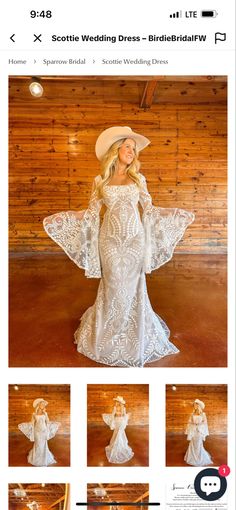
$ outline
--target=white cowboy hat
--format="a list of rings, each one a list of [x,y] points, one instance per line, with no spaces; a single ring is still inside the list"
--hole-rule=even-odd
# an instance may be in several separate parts
[[[44,406],[48,405],[48,402],[42,398],[38,398],[36,399],[35,399],[33,403],[33,407],[35,408],[42,402],[46,405]]]
[[[114,126],[103,131],[98,137],[95,146],[95,152],[98,160],[102,160],[102,159],[110,147],[117,141],[121,139],[125,139],[130,138],[134,140],[136,144],[136,148],[138,152],[142,150],[149,144],[150,144],[150,140],[142,135],[134,132],[130,127],[124,126]]]
[[[112,399],[114,400],[124,405],[125,405],[126,402],[125,401],[122,396],[118,396]]]
[[[205,406],[204,402],[200,401],[202,400],[196,399],[195,399],[194,403],[198,404],[202,410],[206,407]]]

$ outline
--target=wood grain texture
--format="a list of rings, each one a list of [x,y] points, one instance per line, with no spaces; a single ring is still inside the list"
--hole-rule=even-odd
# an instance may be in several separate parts
[[[188,421],[190,415],[193,409],[193,405],[192,404],[197,397],[205,403],[205,411],[207,415],[208,423],[210,434],[227,434],[227,385],[217,385],[213,384],[207,385],[180,385],[178,384],[175,391],[173,391],[173,385],[166,385],[166,434],[184,434]]]
[[[147,109],[139,107],[148,80],[119,77],[115,80],[101,77],[95,80],[84,77],[43,78],[45,93],[39,100],[30,96],[28,89],[29,78],[13,77],[9,81],[9,193],[10,215],[10,250],[15,251],[56,251],[61,250],[44,233],[42,221],[45,216],[62,210],[87,208],[93,179],[100,171],[94,152],[94,147],[97,137],[102,130],[113,125],[127,125],[150,138],[151,143],[140,156],[142,165],[141,170],[146,176],[153,203],[162,207],[178,207],[193,210],[196,215],[196,221],[189,229],[176,250],[180,253],[226,253],[227,163],[227,98],[225,77],[210,80],[206,77],[186,77],[186,81],[173,78],[169,81],[160,76],[151,107]]]
[[[113,399],[118,396],[122,396],[126,403],[126,411],[131,413],[129,423],[129,425],[140,426],[148,425],[149,421],[149,389],[148,385],[131,384],[127,385],[105,384],[107,385],[88,385],[87,390],[87,420],[89,426],[103,425],[102,414],[105,413],[111,413],[115,403]]]
[[[130,502],[143,502],[148,501],[149,493],[149,485],[145,483],[126,483],[122,484],[116,483],[102,483],[96,484],[88,483],[87,486],[87,500],[90,502],[101,502],[101,496],[96,495],[96,489],[100,488],[105,490],[106,494],[104,497],[104,502]],[[131,508],[123,506],[124,510]],[[108,507],[99,507],[105,510]],[[91,509],[93,507],[87,507]]]
[[[18,385],[18,390],[15,390],[14,385],[9,385],[9,434],[22,434],[18,429],[18,424],[22,422],[26,422],[30,421],[34,409],[32,405],[34,400],[37,398],[44,398],[48,403],[46,410],[48,414],[50,421],[58,421],[61,423],[57,434],[70,434],[70,387],[67,385],[30,385]]]

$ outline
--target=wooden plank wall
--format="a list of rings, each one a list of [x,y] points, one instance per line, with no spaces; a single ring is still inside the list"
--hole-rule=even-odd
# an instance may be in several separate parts
[[[34,411],[32,404],[36,398],[44,398],[48,403],[46,410],[49,416],[50,421],[59,421],[61,425],[58,430],[58,434],[70,434],[70,386],[66,385],[19,385],[17,392],[14,388],[14,385],[9,385],[9,434],[14,433],[15,434],[20,433],[18,429],[18,424],[22,422],[27,422],[31,420],[31,416]]]
[[[178,253],[226,254],[226,185],[227,163],[226,146],[227,114],[226,79],[218,77],[217,81],[201,80],[194,76],[187,81],[174,79],[160,82],[151,109],[139,109],[145,81],[110,79],[84,80],[67,77],[43,80],[45,95],[38,100],[30,96],[28,89],[29,78],[12,77],[9,82],[10,92],[9,124],[10,212],[10,250],[14,252],[39,251],[61,251],[47,236],[42,229],[42,221],[45,216],[62,210],[87,208],[93,179],[100,171],[94,152],[95,139],[103,129],[115,125],[127,125],[150,138],[152,143],[140,156],[142,164],[141,171],[145,174],[154,203],[164,207],[180,207],[196,212],[196,221],[188,230],[184,239],[177,248]]]
[[[47,482],[43,488],[41,484],[23,484],[19,483],[17,484],[9,484],[9,510],[28,510],[27,504],[35,500],[40,506],[40,510],[48,510],[50,506],[65,495],[65,484],[48,484]],[[14,489],[20,489],[26,490],[26,495],[22,501],[20,498],[14,495]],[[55,510],[59,510],[59,505],[52,506]]]
[[[197,398],[201,400],[205,403],[205,411],[207,415],[208,423],[210,434],[227,434],[227,385],[176,385],[176,391],[173,390],[171,385],[167,385],[166,390],[166,433],[184,433],[189,417],[193,409],[192,402]]]
[[[118,395],[122,396],[126,403],[126,411],[131,413],[129,424],[135,426],[141,426],[148,425],[149,421],[149,389],[148,385],[114,385],[88,385],[87,396],[87,418],[89,426],[103,425],[102,414],[105,413],[111,413],[115,403],[112,399]]]

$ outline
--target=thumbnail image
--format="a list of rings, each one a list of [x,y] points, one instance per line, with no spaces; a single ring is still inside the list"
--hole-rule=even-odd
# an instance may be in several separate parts
[[[61,483],[60,484],[50,483],[36,483],[32,484],[26,483],[16,483],[12,484],[9,484],[9,510],[46,510],[52,508],[55,510],[70,510],[70,485]]]
[[[37,467],[58,466],[70,466],[70,386],[66,385],[9,385],[9,466],[33,466]]]
[[[227,358],[226,335],[227,173],[227,76],[177,76],[10,76],[9,81],[9,170],[10,312],[9,361],[10,367],[70,367],[225,367]]]
[[[227,464],[227,385],[166,385],[166,466],[219,466],[223,464]]]
[[[121,484],[109,483],[105,483],[93,484],[89,483],[87,486],[87,494],[88,510],[93,510],[96,503],[98,504],[100,509],[104,510],[110,507],[110,510],[117,510],[121,507],[119,505],[122,501],[122,508],[127,510],[131,507],[128,506],[126,507],[125,503],[132,503],[135,510],[137,510],[138,504],[136,508],[135,503],[145,503],[147,500],[147,505],[143,504],[142,507],[144,510],[148,510],[149,490],[149,485],[144,483],[126,483]]]
[[[119,385],[113,384],[97,385],[93,384],[87,386],[87,462],[88,466],[149,466],[149,389],[148,385],[131,384],[127,385]]]

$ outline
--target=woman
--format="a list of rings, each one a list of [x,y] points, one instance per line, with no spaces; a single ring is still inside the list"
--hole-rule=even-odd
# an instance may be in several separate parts
[[[110,463],[120,464],[124,463],[128,461],[132,458],[134,454],[131,448],[129,447],[127,437],[125,431],[130,415],[130,413],[126,414],[125,402],[122,396],[118,396],[113,399],[116,403],[111,414],[103,414],[102,417],[105,423],[109,426],[111,430],[114,430],[110,443],[105,449],[107,458]]]
[[[179,209],[163,209],[154,207],[147,189],[145,177],[139,173],[138,153],[146,147],[150,142],[147,138],[134,132],[128,127],[111,127],[102,132],[96,142],[95,152],[101,164],[102,173],[95,178],[91,199],[87,210],[78,212],[69,211],[53,215],[44,220],[44,227],[49,236],[62,247],[70,258],[80,267],[84,269],[87,277],[101,278],[95,303],[83,315],[80,326],[75,333],[75,341],[78,351],[95,361],[112,366],[142,366],[146,363],[155,361],[167,355],[177,353],[178,349],[169,341],[169,329],[160,317],[153,311],[147,294],[145,273],[150,273],[171,259],[174,248],[183,235],[186,228],[194,219],[193,214]],[[101,227],[99,214],[103,204],[107,207]],[[143,208],[142,220],[138,208],[139,202]]]
[[[56,461],[53,455],[50,451],[48,447],[47,441],[55,436],[60,424],[59,422],[50,422],[47,413],[45,409],[48,403],[48,402],[41,398],[37,398],[39,399],[34,400],[33,405],[35,411],[32,415],[31,422],[18,424],[18,427],[21,431],[30,441],[34,442],[33,448],[30,451],[27,458],[28,462],[34,466],[47,466],[56,463]]]
[[[193,406],[193,411],[189,419],[187,427],[185,433],[189,442],[189,445],[186,453],[184,459],[187,464],[194,466],[205,466],[209,465],[213,463],[210,454],[204,449],[203,442],[209,434],[206,415],[203,411],[205,407],[204,403],[198,399],[195,399]]]

